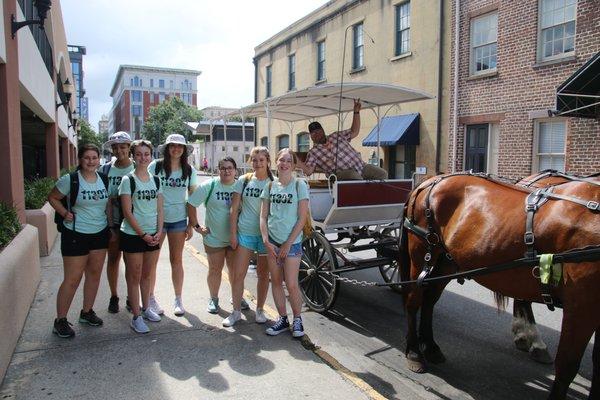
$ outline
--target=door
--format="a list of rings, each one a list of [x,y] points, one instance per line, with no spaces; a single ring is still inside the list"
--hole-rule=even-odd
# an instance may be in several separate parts
[[[466,142],[465,161],[465,170],[473,170],[473,172],[487,172],[487,158],[488,148],[489,124],[480,124],[478,125],[468,125],[467,128]]]

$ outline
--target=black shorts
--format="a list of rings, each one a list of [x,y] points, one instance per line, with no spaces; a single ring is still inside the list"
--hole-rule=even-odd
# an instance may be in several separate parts
[[[98,233],[90,234],[75,232],[65,227],[61,234],[61,252],[63,256],[81,256],[88,255],[91,250],[107,249],[109,240],[109,231],[108,227]]]
[[[136,253],[151,252],[160,249],[160,245],[151,246],[146,243],[140,236],[136,235],[129,235],[120,230],[119,246],[120,250],[127,253]]]

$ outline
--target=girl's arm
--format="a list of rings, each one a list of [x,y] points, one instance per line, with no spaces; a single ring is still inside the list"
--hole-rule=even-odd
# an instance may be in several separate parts
[[[146,232],[143,231],[137,221],[132,212],[132,196],[129,194],[121,194],[120,198],[122,206],[122,210],[124,218],[129,224],[139,237],[140,236],[147,244],[152,244],[154,240],[152,236]]]
[[[55,210],[59,215],[63,216],[64,220],[69,222],[73,220],[73,213],[69,212],[62,204],[61,200],[65,197],[55,186],[49,194],[47,199],[50,204]]]
[[[154,245],[158,244],[160,241],[162,235],[162,231],[164,222],[163,205],[164,201],[162,193],[158,193],[157,198],[157,209],[158,213],[157,220],[157,230],[156,234],[152,237],[154,240]]]
[[[278,257],[280,262],[283,262],[287,256],[288,253],[295,240],[302,231],[307,217],[308,217],[308,199],[303,199],[298,201],[298,219],[287,240],[282,245],[280,248],[279,255]]]
[[[278,257],[277,256],[276,247],[269,241],[268,234],[268,226],[267,219],[269,212],[269,199],[261,199],[260,226],[260,230],[262,239],[268,255],[274,258]]]
[[[232,195],[232,202],[230,210],[229,220],[230,224],[230,242],[231,248],[235,250],[238,246],[237,233],[238,220],[239,212],[241,201],[241,194],[234,192]]]

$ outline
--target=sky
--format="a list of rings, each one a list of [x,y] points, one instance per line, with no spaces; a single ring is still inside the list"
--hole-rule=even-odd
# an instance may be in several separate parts
[[[254,98],[254,67],[252,63],[254,48],[291,24],[327,2],[326,0],[169,0],[61,0],[61,6],[68,44],[85,46],[87,54],[83,58],[84,86],[89,102],[89,121],[96,132],[101,114],[108,114],[112,105],[110,92],[120,64],[127,64],[189,69],[202,71],[197,83],[198,95],[198,109],[210,106],[239,107],[251,104]]]

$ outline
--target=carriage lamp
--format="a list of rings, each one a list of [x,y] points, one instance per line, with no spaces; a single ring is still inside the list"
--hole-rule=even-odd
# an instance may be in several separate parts
[[[39,24],[41,29],[44,29],[44,22],[47,16],[48,11],[50,10],[52,1],[50,0],[34,0],[34,3],[39,19],[25,20],[26,21],[17,22],[14,14],[11,15],[12,29],[11,27],[12,36],[13,40],[17,31],[23,27],[29,25]]]
[[[63,92],[65,96],[66,101],[59,103],[57,103],[56,106],[57,109],[62,106],[66,105],[69,103],[73,93],[74,93],[74,85],[70,83],[69,79],[67,78],[65,82],[63,84]]]

